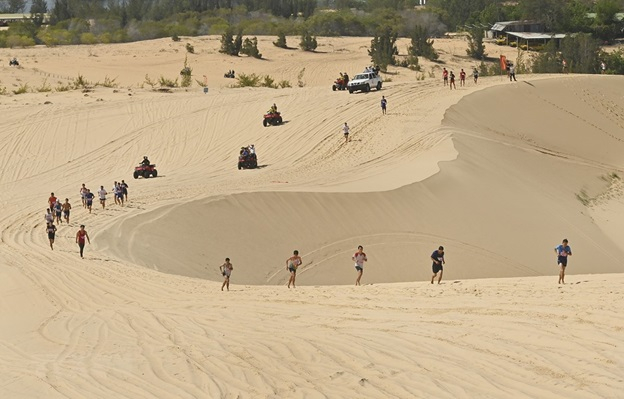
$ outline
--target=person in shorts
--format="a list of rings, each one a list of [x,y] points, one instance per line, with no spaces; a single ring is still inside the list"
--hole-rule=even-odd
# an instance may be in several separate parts
[[[288,284],[288,289],[292,285],[295,289],[295,285],[296,273],[297,269],[302,263],[302,259],[299,255],[299,251],[294,249],[292,256],[286,260],[286,269],[290,272],[290,276]]]
[[[228,292],[229,290],[229,285],[231,273],[233,269],[233,265],[230,262],[230,258],[225,258],[225,263],[220,266],[220,270],[221,272],[224,277],[224,281],[222,285],[221,290],[223,291],[224,287],[226,287]]]
[[[350,129],[347,123],[348,122],[345,122],[343,127],[342,128],[343,133],[345,138],[345,142],[346,144],[349,140],[349,137]]]
[[[53,250],[53,246],[55,238],[55,233],[57,230],[53,223],[49,222],[48,224],[47,222],[46,229],[47,233],[51,249]]]
[[[558,284],[565,284],[564,280],[565,276],[565,269],[567,266],[567,262],[568,256],[571,256],[572,254],[570,247],[568,245],[568,240],[563,238],[562,244],[558,245],[555,249],[555,253],[557,254],[557,263],[560,267],[559,276],[559,280]]]
[[[126,202],[128,201],[128,187],[129,187],[125,181],[123,180],[122,179],[121,184],[123,195],[123,197]]]
[[[48,203],[50,210],[53,211],[55,203],[56,203],[57,199],[53,192],[52,192],[49,198]]]
[[[67,224],[69,224],[69,219],[70,215],[71,205],[68,198],[66,198],[65,201],[66,202],[62,204],[62,209],[64,218]]]
[[[461,69],[459,76],[460,78],[460,87],[464,87],[465,86],[466,72],[465,73],[464,69]]]
[[[115,194],[117,198],[117,202],[122,206],[124,205],[124,201],[123,188],[121,184],[121,182],[119,182],[118,184],[117,182],[116,190]]]
[[[368,261],[367,260],[367,256],[363,251],[363,246],[359,245],[357,251],[353,256],[351,260],[355,262],[355,268],[357,272],[357,276],[355,284],[357,286],[361,285],[360,282],[363,272],[364,262]]]
[[[59,199],[58,198],[54,205],[54,211],[56,222],[60,224],[62,221],[61,217],[62,215],[62,206]]]
[[[433,275],[431,279],[431,284],[433,284],[436,277],[439,273],[438,284],[440,284],[442,278],[443,272],[443,264],[445,264],[444,253],[444,247],[440,245],[437,250],[432,253],[431,258],[433,262],[432,267]]]
[[[85,195],[86,206],[90,214],[92,211],[92,207],[94,196],[94,194],[89,191],[91,190],[87,189],[87,191]]]
[[[83,207],[86,208],[86,194],[88,189],[87,189],[85,184],[83,183],[81,188],[80,189],[80,193],[82,201]]]
[[[105,209],[106,198],[107,192],[102,185],[101,187],[100,185],[100,189],[98,192],[99,199],[102,206],[102,209]]]
[[[381,103],[382,114],[385,115],[386,115],[387,103],[387,99],[385,99],[385,96],[382,96]]]
[[[446,68],[443,68],[443,73],[442,71],[443,78],[443,82],[444,86],[448,85],[448,76],[449,76],[448,72]]]
[[[54,221],[54,215],[50,209],[48,207],[46,213],[46,214],[44,217],[46,224],[53,223]]]

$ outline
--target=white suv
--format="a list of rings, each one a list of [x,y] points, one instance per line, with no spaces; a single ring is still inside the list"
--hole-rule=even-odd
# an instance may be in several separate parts
[[[368,92],[372,88],[376,88],[376,90],[381,90],[382,84],[382,80],[380,76],[374,72],[368,72],[368,71],[356,75],[353,79],[349,81],[347,88],[350,93],[361,90],[361,91]]]

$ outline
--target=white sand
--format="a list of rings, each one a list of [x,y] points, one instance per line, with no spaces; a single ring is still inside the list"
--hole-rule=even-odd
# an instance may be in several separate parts
[[[624,173],[624,125],[620,76],[520,76],[515,85],[499,77],[483,78],[474,86],[462,40],[436,40],[446,68],[469,71],[467,87],[452,91],[441,86],[440,65],[423,62],[424,74],[397,68],[380,93],[352,94],[330,91],[338,70],[356,74],[368,61],[365,38],[323,38],[317,54],[273,48],[270,37],[258,39],[266,60],[226,57],[218,53],[218,37],[203,37],[174,43],[167,39],[119,45],[0,50],[1,87],[61,85],[81,74],[91,82],[115,77],[121,88],[0,96],[3,124],[0,134],[0,228],[0,398],[286,398],[297,397],[444,398],[618,398],[624,385],[623,320],[624,290],[624,206],[621,181],[610,185],[604,176]],[[199,87],[160,94],[140,87],[145,76],[175,78],[183,64],[185,42],[193,43],[198,54],[188,56],[197,80],[206,73],[211,91],[205,96]],[[93,190],[122,179],[128,183],[130,201],[123,209],[111,202],[105,211],[95,204],[92,215],[83,209],[77,192],[82,182]],[[43,215],[49,192],[72,201],[71,226],[60,224],[54,252],[48,246]],[[291,89],[230,89],[222,73],[231,68],[290,80]],[[566,236],[573,250],[565,286],[557,286],[554,247]],[[429,254],[442,243],[448,249],[444,284],[431,286]],[[262,169],[236,171],[237,148],[254,142]],[[296,290],[288,290],[284,261],[295,247],[304,255]],[[132,180],[133,165],[145,154],[158,165],[159,178]],[[350,257],[360,243],[369,255],[361,287],[350,287],[356,278]],[[234,264],[231,292],[221,293],[218,266],[227,255]],[[80,223],[85,223],[93,241],[82,261],[73,238]],[[262,113],[275,101],[287,124],[262,128]],[[352,141],[344,145],[340,127],[346,120],[352,128]],[[514,60],[515,51],[494,46],[487,51],[495,57],[501,49]],[[388,97],[388,116],[380,115],[380,95]],[[5,66],[12,55],[21,59],[22,70]],[[587,206],[576,198],[584,191],[592,199]],[[303,89],[297,86],[297,77],[305,66]]]

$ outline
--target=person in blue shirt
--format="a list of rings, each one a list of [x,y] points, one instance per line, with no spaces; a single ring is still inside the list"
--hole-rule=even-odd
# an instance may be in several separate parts
[[[567,258],[572,255],[571,249],[568,245],[568,240],[564,239],[561,244],[556,247],[555,252],[557,255],[557,263],[560,267],[559,278],[559,284],[565,284],[564,280],[565,276],[565,269],[567,265]]]
[[[437,250],[432,253],[431,258],[433,262],[432,267],[433,275],[431,281],[433,285],[435,277],[439,274],[438,280],[438,284],[440,284],[442,278],[443,272],[443,264],[445,263],[444,254],[444,246],[439,246]]]

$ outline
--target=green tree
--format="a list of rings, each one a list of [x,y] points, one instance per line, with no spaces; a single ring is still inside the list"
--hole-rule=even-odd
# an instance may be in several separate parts
[[[564,8],[567,2],[560,0],[523,0],[519,5],[523,19],[541,21],[545,24],[546,31],[561,31],[564,23]]]
[[[286,37],[284,32],[279,30],[277,40],[274,42],[273,43],[276,47],[283,48],[288,48],[286,41]]]
[[[438,54],[433,47],[434,40],[428,38],[426,29],[420,25],[416,25],[413,30],[411,34],[411,45],[408,49],[409,55],[417,56],[421,56],[433,61],[439,58]]]
[[[484,35],[484,31],[479,28],[470,30],[468,38],[468,47],[467,52],[468,56],[476,59],[483,60],[487,56],[483,42]]]
[[[372,63],[380,68],[381,71],[387,71],[387,65],[396,65],[396,59],[395,57],[398,53],[396,42],[398,35],[391,27],[387,26],[380,29],[378,33],[371,41],[371,45],[368,53],[371,58]]]
[[[550,40],[546,45],[542,51],[534,58],[533,63],[531,68],[533,73],[556,73],[561,72],[562,66],[560,57],[557,53],[557,49],[555,40]]]
[[[219,52],[229,55],[237,56],[239,52],[239,49],[237,49],[234,42],[233,33],[234,32],[232,27],[228,27],[222,35],[221,42],[221,47]]]
[[[259,52],[257,44],[258,44],[257,37],[253,37],[252,39],[246,38],[245,38],[241,49],[241,53],[258,59],[262,58],[262,54]]]
[[[574,36],[568,36],[562,40],[560,49],[561,53],[561,57],[567,61],[570,71],[577,73],[595,73],[598,71],[600,48],[599,41],[593,38],[591,34],[578,34]]]
[[[188,64],[188,60],[186,55],[185,57],[184,66],[182,70],[180,71],[181,79],[181,87],[190,87],[192,83],[192,69]]]
[[[26,1],[24,0],[5,0],[1,3],[4,3],[3,11],[10,13],[23,13],[26,7]]]
[[[301,37],[300,46],[300,48],[304,51],[314,51],[317,47],[318,44],[315,36],[313,37],[308,31],[304,31]]]

